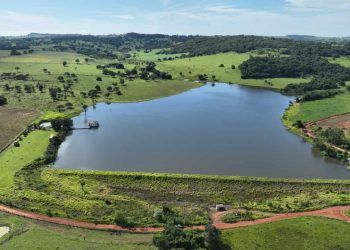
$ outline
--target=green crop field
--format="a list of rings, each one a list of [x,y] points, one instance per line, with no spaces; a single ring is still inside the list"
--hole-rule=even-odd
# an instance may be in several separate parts
[[[348,223],[330,219],[314,217],[305,217],[303,218],[290,219],[261,225],[257,225],[245,228],[240,228],[222,231],[222,238],[225,244],[234,249],[255,249],[278,250],[282,248],[290,250],[299,249],[307,249],[311,250],[326,249],[350,249],[350,238],[347,236],[350,229],[350,224]]]
[[[69,227],[60,226],[47,223],[24,219],[19,217],[9,215],[4,213],[0,213],[0,226],[10,226],[10,232],[0,239],[0,249],[14,250],[19,249],[25,249],[29,250],[40,249],[50,250],[65,249],[84,250],[89,249],[104,250],[102,249],[131,250],[148,250],[155,249],[152,245],[152,234],[135,234],[119,233],[99,231],[87,230]]]
[[[253,79],[247,79],[245,80],[241,79],[241,73],[238,67],[242,62],[249,59],[251,53],[238,53],[231,52],[227,53],[205,56],[173,60],[174,61],[165,61],[157,63],[157,68],[162,71],[170,72],[173,76],[173,78],[181,80],[188,79],[192,81],[197,79],[198,74],[208,74],[208,81],[215,81],[238,83],[244,85],[278,89],[280,89],[290,83],[299,83],[308,81],[307,79],[291,78],[281,78],[261,79],[257,80]],[[221,63],[225,67],[219,67]],[[235,69],[230,68],[234,64]],[[212,79],[212,76],[215,76],[215,80]],[[271,81],[271,85],[267,83]],[[182,77],[180,74],[182,71]]]

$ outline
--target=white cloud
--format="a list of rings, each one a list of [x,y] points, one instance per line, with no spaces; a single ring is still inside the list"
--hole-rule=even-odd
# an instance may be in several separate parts
[[[111,12],[104,13],[96,17],[83,18],[75,17],[65,18],[30,15],[16,12],[0,11],[0,35],[23,35],[31,32],[52,33],[73,33],[96,34],[118,34],[130,32],[149,33],[183,34],[224,35],[244,34],[267,35],[305,34],[323,36],[350,36],[348,25],[350,21],[349,11],[337,10],[317,12],[304,12],[300,15],[301,10],[314,6],[318,8],[326,5],[310,5],[317,3],[327,4],[325,0],[283,0],[288,2],[289,11],[285,9],[275,10],[259,10],[240,8],[235,6],[215,4],[209,6],[201,4],[171,6],[158,11],[148,11],[138,12],[134,15],[115,15]]]
[[[350,11],[350,0],[285,0],[286,6],[292,8],[301,10],[312,11]]]
[[[127,20],[134,20],[135,18],[136,17],[129,15],[126,14],[122,15],[113,15],[110,17],[115,18]]]

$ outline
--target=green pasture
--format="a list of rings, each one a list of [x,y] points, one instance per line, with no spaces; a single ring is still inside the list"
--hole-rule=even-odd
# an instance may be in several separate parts
[[[5,92],[1,86],[8,82],[12,86],[19,85],[23,85],[23,81],[12,81],[0,83],[0,94],[4,93],[8,99],[8,107],[19,107],[32,108],[44,111],[56,111],[59,105],[64,105],[68,102],[73,103],[73,109],[64,111],[67,113],[79,113],[83,104],[92,105],[91,98],[84,98],[79,94],[82,92],[87,92],[99,85],[102,90],[95,102],[130,102],[147,100],[176,94],[201,85],[197,83],[178,81],[163,81],[159,80],[151,81],[146,81],[138,79],[134,80],[126,80],[126,85],[119,85],[122,95],[117,95],[111,92],[109,96],[105,96],[108,87],[115,83],[119,83],[119,78],[103,75],[101,70],[96,69],[96,65],[103,63],[112,62],[107,60],[99,60],[86,63],[84,61],[85,56],[73,53],[43,52],[39,52],[31,54],[2,58],[0,58],[0,72],[15,72],[29,75],[30,80],[26,82],[35,85],[38,83],[45,83],[45,88],[44,93],[37,92],[28,94],[23,92],[18,94],[13,91],[9,92]],[[74,98],[69,95],[58,101],[53,101],[49,95],[49,87],[61,87],[62,89],[63,84],[58,82],[57,77],[62,75],[66,72],[76,74],[78,78],[78,82],[73,83]],[[63,60],[69,62],[65,68],[62,64]],[[126,67],[133,69],[134,65],[126,64]],[[97,81],[96,77],[101,77],[103,81]],[[50,74],[44,72],[43,69],[47,69]],[[80,63],[74,62],[78,58]],[[18,71],[15,67],[19,67]]]
[[[350,67],[350,57],[341,57],[339,58],[333,58],[335,59],[330,58],[329,61],[332,63],[336,63],[341,65],[345,67]]]
[[[216,81],[238,83],[238,84],[269,88],[280,89],[290,83],[299,83],[308,81],[307,79],[291,78],[282,78],[260,79],[257,80],[253,79],[247,79],[245,80],[241,79],[241,73],[238,67],[241,63],[249,59],[251,53],[239,53],[229,52],[220,54],[181,59],[170,61],[157,62],[157,69],[171,73],[174,79],[196,81],[199,74],[208,74],[208,81]],[[224,67],[220,67],[220,63],[224,65]],[[230,68],[234,64],[235,69]],[[215,80],[211,77],[215,75]],[[179,75],[181,71],[183,75]]]
[[[338,95],[334,97],[320,100],[316,100],[311,102],[304,102],[300,104],[296,107],[292,107],[293,112],[289,116],[290,121],[293,123],[298,120],[305,122],[311,121],[315,121],[334,115],[338,114],[342,114],[350,112],[350,93],[343,91],[346,93]]]
[[[55,132],[49,131],[43,131],[40,130],[32,132],[20,142],[20,147],[11,146],[4,152],[0,156],[0,188],[8,188],[14,186],[14,177],[16,172],[31,162],[35,159],[42,156],[47,147],[49,143],[49,136]]]
[[[10,232],[0,239],[0,249],[14,250],[19,249],[35,250],[40,249],[50,250],[65,249],[84,250],[88,249],[101,250],[107,249],[124,250],[148,250],[155,249],[152,244],[152,234],[134,234],[87,230],[83,229],[62,226],[30,220],[19,217],[9,215],[4,213],[0,213],[0,226],[4,225],[10,227]]]
[[[144,61],[158,61],[158,59],[164,60],[162,59],[166,58],[170,58],[168,57],[175,59],[175,57],[179,57],[183,54],[169,54],[159,53],[163,50],[159,49],[153,49],[153,50],[146,52],[145,50],[135,51],[130,52],[134,59]],[[187,53],[182,53],[185,54]]]
[[[231,229],[222,231],[222,238],[224,243],[232,249],[255,249],[278,250],[282,248],[287,250],[302,249],[314,250],[325,249],[350,249],[350,238],[347,236],[350,229],[350,224],[345,222],[319,217],[306,217],[302,218],[291,219],[265,224],[252,226],[244,228]]]

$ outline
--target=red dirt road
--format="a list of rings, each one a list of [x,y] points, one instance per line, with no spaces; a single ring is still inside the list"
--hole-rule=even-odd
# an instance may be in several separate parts
[[[221,221],[221,217],[227,212],[218,212],[213,214],[212,217],[213,225],[219,229],[229,229],[249,226],[261,224],[278,221],[286,219],[308,216],[318,216],[341,220],[350,223],[350,218],[345,213],[350,210],[350,205],[345,206],[337,206],[319,210],[303,212],[294,213],[274,214],[268,218],[259,219],[252,221],[243,221],[235,223],[225,223]],[[62,225],[75,227],[96,230],[104,230],[119,231],[139,233],[150,233],[159,232],[164,229],[160,227],[123,227],[115,225],[103,224],[98,224],[57,217],[50,217],[46,215],[28,212],[11,208],[0,204],[0,211],[23,217],[31,219],[43,221]],[[193,227],[189,227],[186,229],[204,229],[204,226],[195,226]]]
[[[350,205],[346,206],[337,206],[319,210],[293,213],[274,214],[270,217],[256,220],[252,221],[243,221],[235,223],[226,223],[222,222],[221,218],[226,212],[220,212],[213,214],[212,219],[214,225],[219,229],[229,229],[249,226],[267,223],[288,219],[309,216],[319,216],[324,217],[341,220],[350,223],[350,218],[346,214],[347,211],[350,211]]]

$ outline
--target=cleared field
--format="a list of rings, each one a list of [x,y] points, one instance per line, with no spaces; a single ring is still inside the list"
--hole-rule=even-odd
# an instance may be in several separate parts
[[[346,130],[348,132],[350,132],[350,114],[343,114],[345,115],[335,116],[337,117],[332,117],[328,119],[317,122],[315,125],[321,127],[325,128],[334,127],[342,128]]]
[[[316,249],[350,249],[350,238],[347,236],[350,229],[350,224],[348,223],[330,219],[313,217],[306,217],[304,218],[290,219],[272,223],[230,230],[226,230],[222,231],[222,238],[225,244],[234,249],[259,249],[280,250],[282,245],[284,249]]]
[[[17,148],[13,146],[11,146],[4,152],[0,155],[0,173],[1,171],[0,180],[0,188],[11,188],[14,184],[14,177],[16,172],[37,158],[42,156],[46,149],[49,143],[49,137],[54,132],[48,131],[33,131],[26,137],[20,143],[20,147]]]
[[[27,250],[42,249],[52,250],[61,249],[73,249],[77,250],[96,249],[105,249],[146,250],[155,249],[152,245],[152,234],[135,234],[117,233],[79,229],[75,228],[61,226],[40,222],[32,221],[2,213],[0,213],[0,225],[8,225],[11,229],[10,233],[1,238],[0,239],[0,248],[9,250],[16,249],[29,249]]]
[[[159,70],[168,72],[172,74],[173,78],[181,80],[188,79],[192,81],[197,79],[199,74],[208,74],[208,81],[217,81],[237,83],[244,85],[246,85],[269,88],[280,89],[290,83],[299,83],[308,81],[307,79],[291,78],[282,78],[260,79],[259,80],[249,79],[245,80],[241,79],[241,73],[238,67],[241,63],[249,59],[251,53],[238,53],[231,52],[227,53],[206,56],[202,56],[191,58],[180,59],[171,61],[165,61],[157,63],[157,67]],[[220,67],[220,63],[224,65],[224,67]],[[232,65],[234,65],[235,69],[231,69]],[[215,80],[211,77],[215,75]]]
[[[37,112],[32,110],[16,108],[10,108],[0,107],[0,131],[2,131],[0,134],[0,149],[4,147],[8,142],[24,129],[25,129],[28,124],[36,118],[40,114]]]

